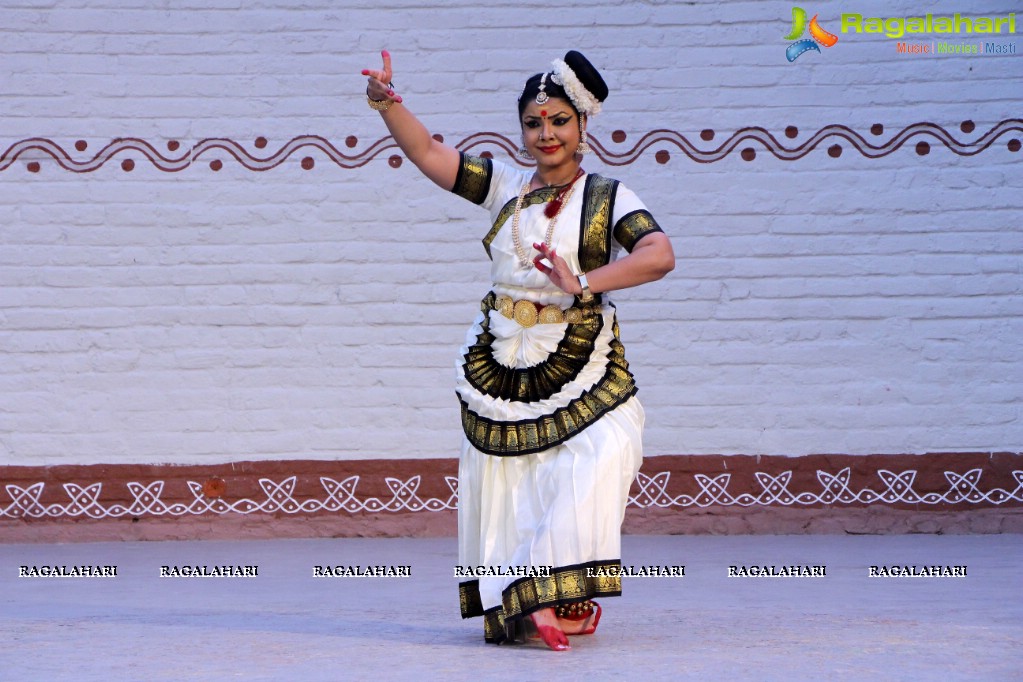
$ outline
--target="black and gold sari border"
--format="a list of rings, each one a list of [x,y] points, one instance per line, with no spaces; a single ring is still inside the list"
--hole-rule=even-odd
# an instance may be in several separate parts
[[[463,358],[463,374],[470,385],[484,395],[514,402],[533,402],[548,399],[563,389],[565,385],[574,380],[587,365],[603,326],[603,315],[586,315],[581,323],[568,324],[564,334],[556,349],[542,362],[527,368],[512,368],[499,363],[493,356],[494,335],[490,331],[490,313],[496,307],[496,293],[490,292],[481,303],[481,310],[484,314],[476,343],[469,347]]]
[[[620,572],[621,566],[620,560],[599,560],[552,569],[549,576],[525,577],[515,581],[502,592],[502,605],[483,611],[478,580],[460,583],[459,588],[463,619],[483,615],[485,640],[489,643],[495,643],[514,638],[513,633],[521,631],[521,620],[537,610],[602,597],[620,596],[622,592]]]
[[[607,229],[613,215],[615,198],[619,181],[595,174],[587,176],[583,208],[580,219],[579,260],[582,272],[587,273],[610,262],[612,250],[612,230]]]
[[[594,386],[553,413],[536,418],[511,422],[492,420],[481,416],[470,409],[466,401],[459,396],[464,434],[472,445],[482,453],[498,456],[520,456],[538,453],[564,443],[598,421],[601,417],[633,397],[638,390],[625,358],[623,346],[614,338],[611,342],[607,368],[603,377]]]
[[[459,583],[459,598],[461,617],[464,619],[485,615],[479,590],[479,579],[474,579]]]

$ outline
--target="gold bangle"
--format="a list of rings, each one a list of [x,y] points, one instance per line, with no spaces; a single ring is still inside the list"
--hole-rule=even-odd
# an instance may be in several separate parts
[[[389,99],[381,100],[375,100],[367,96],[367,101],[370,107],[374,110],[381,112],[387,111],[394,103],[394,100]]]

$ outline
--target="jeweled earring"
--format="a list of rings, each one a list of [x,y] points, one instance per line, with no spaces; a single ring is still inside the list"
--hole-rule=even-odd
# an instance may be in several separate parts
[[[587,154],[592,153],[592,149],[588,143],[587,137],[587,133],[584,121],[586,119],[580,119],[580,142],[577,148],[577,152],[581,154]]]
[[[532,155],[526,147],[524,142],[517,151],[518,156],[524,159],[533,159]]]

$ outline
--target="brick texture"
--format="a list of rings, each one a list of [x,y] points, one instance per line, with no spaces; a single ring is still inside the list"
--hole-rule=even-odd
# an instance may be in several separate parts
[[[604,72],[613,92],[591,129],[596,140],[614,153],[634,149],[651,130],[675,131],[707,153],[752,126],[790,150],[806,145],[799,159],[784,160],[748,139],[715,162],[695,163],[677,146],[658,142],[619,167],[592,159],[586,169],[617,176],[641,195],[673,240],[679,263],[667,280],[616,295],[623,337],[648,413],[648,454],[744,454],[1020,452],[1023,448],[1021,344],[1023,321],[1019,86],[1023,56],[907,56],[888,37],[840,34],[838,46],[785,62],[790,3],[450,2],[265,2],[190,0],[155,9],[149,1],[6,2],[0,40],[5,72],[0,155],[22,140],[47,139],[77,161],[92,159],[117,138],[142,139],[154,152],[124,151],[85,173],[65,170],[52,154],[31,147],[0,171],[0,462],[29,466],[106,463],[207,464],[246,460],[444,458],[456,455],[461,437],[453,386],[455,351],[490,282],[481,240],[488,228],[485,212],[437,190],[407,162],[393,168],[386,149],[358,168],[342,168],[311,147],[262,172],[248,169],[223,147],[210,150],[175,172],[156,168],[152,154],[175,159],[208,138],[232,140],[259,159],[299,136],[318,135],[346,154],[365,154],[387,131],[364,102],[362,68],[376,65],[380,48],[393,51],[396,87],[433,132],[454,143],[482,131],[517,140],[514,100],[525,78],[571,47],[584,51]],[[838,134],[811,142],[825,126],[841,126],[879,147],[920,121],[933,123],[972,153],[956,153],[936,134],[922,134],[875,159]],[[1019,7],[999,1],[957,3],[956,12],[1003,16]],[[817,7],[823,27],[837,33],[839,7]],[[886,16],[912,16],[919,3],[886,3]],[[1007,120],[1017,120],[991,142],[982,136]]]

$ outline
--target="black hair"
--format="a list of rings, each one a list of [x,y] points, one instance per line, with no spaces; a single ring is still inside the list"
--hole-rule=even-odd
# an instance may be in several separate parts
[[[564,61],[573,71],[580,82],[598,101],[603,102],[607,97],[609,93],[608,87],[598,71],[581,53],[573,50],[565,54]],[[534,100],[540,89],[540,82],[544,81],[544,92],[550,97],[565,98],[578,116],[579,112],[563,87],[552,80],[551,73],[547,71],[547,79],[543,79],[544,73],[539,73],[532,76],[527,80],[523,91],[518,100],[518,108],[520,119],[529,102]]]

